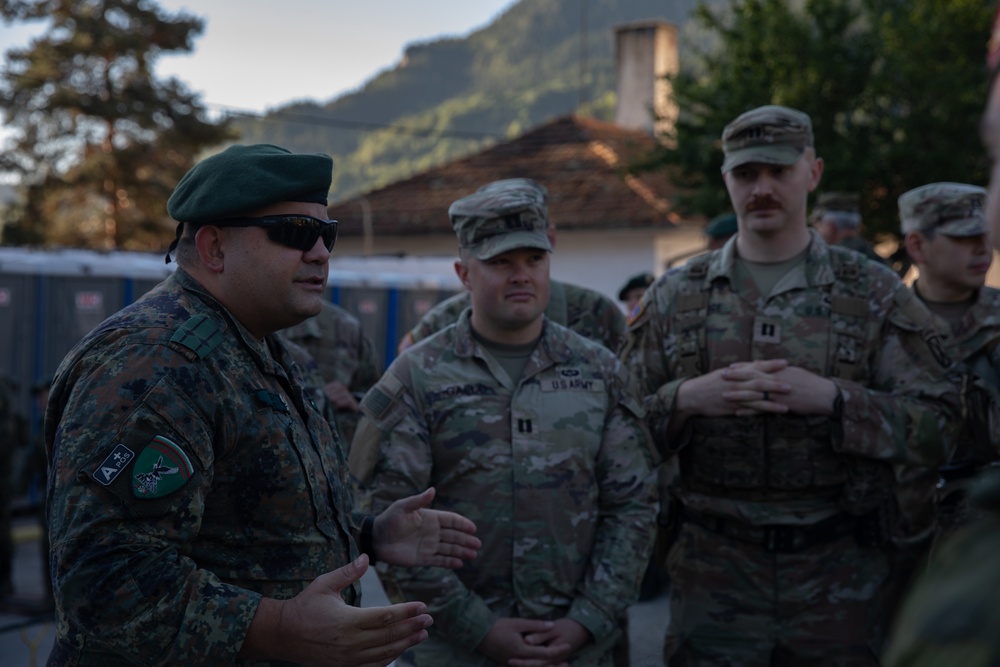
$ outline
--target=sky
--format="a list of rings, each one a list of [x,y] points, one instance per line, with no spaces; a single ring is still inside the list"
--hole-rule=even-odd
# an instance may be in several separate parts
[[[443,36],[464,36],[484,26],[517,0],[273,0],[157,0],[159,7],[172,14],[181,11],[203,18],[206,30],[195,41],[193,54],[161,57],[155,70],[159,77],[175,76],[200,95],[202,101],[212,112],[227,109],[260,113],[291,101],[307,99],[326,102],[345,92],[359,88],[379,72],[397,64],[406,45]],[[13,27],[0,22],[0,51],[27,45],[32,36],[43,32],[45,23]]]

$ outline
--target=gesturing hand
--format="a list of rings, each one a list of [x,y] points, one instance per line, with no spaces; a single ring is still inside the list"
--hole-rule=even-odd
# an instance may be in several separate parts
[[[243,659],[284,660],[319,667],[385,667],[406,650],[427,638],[427,629],[433,622],[422,602],[411,602],[384,607],[358,608],[348,605],[341,596],[341,591],[361,577],[368,568],[367,556],[362,555],[352,564],[317,577],[306,589],[290,600],[262,599],[249,629],[240,654]]]
[[[452,512],[428,509],[436,492],[432,487],[420,494],[397,500],[376,518],[373,527],[374,546],[378,559],[394,565],[407,566],[425,566],[461,568],[463,559],[474,559],[482,542],[475,536],[476,526],[471,520]]]

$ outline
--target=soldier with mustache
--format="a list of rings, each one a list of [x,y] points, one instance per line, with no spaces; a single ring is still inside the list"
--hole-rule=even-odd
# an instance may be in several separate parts
[[[890,564],[894,523],[893,464],[937,465],[947,457],[947,426],[959,416],[958,393],[945,377],[947,363],[927,310],[890,269],[849,250],[828,246],[806,222],[807,198],[820,182],[824,164],[814,148],[811,118],[800,110],[770,105],[747,111],[725,126],[723,176],[737,218],[738,234],[722,247],[665,274],[648,289],[632,318],[621,355],[646,396],[647,423],[672,475],[665,475],[661,496],[668,496],[678,531],[666,561],[673,589],[664,658],[671,665],[875,665],[884,627],[883,593],[891,579]]]

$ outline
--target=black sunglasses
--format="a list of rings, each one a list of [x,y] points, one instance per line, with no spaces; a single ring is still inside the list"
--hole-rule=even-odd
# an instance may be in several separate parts
[[[331,252],[337,240],[339,223],[335,220],[324,220],[306,215],[294,214],[246,218],[236,218],[221,220],[216,223],[220,226],[243,227],[260,227],[266,229],[269,239],[276,243],[305,252],[313,248],[317,240],[321,237],[327,250]]]

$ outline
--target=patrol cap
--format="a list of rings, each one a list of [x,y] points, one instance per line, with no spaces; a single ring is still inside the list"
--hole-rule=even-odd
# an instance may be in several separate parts
[[[529,178],[517,177],[519,178],[511,178],[494,181],[480,187],[476,192],[483,192],[503,190],[510,192],[515,191],[523,193],[527,197],[535,197],[544,212],[547,220],[547,205],[548,193],[547,188],[536,181]]]
[[[904,234],[913,231],[932,231],[949,236],[972,236],[986,233],[988,228],[985,213],[987,192],[984,188],[972,185],[952,182],[939,182],[925,185],[909,191],[899,197],[898,202],[901,229]]]
[[[749,163],[790,165],[795,163],[802,155],[805,148],[813,145],[812,122],[807,114],[784,106],[767,105],[743,113],[725,127],[722,137],[724,156],[722,172],[726,173],[738,166]]]
[[[637,289],[646,289],[654,282],[655,278],[650,272],[643,272],[630,278],[618,293],[618,300],[625,301],[628,292]]]
[[[205,224],[241,216],[256,209],[279,202],[290,201],[326,204],[332,178],[333,158],[324,154],[295,154],[282,147],[268,144],[234,145],[217,154],[202,160],[183,176],[168,200],[167,207],[170,216],[180,222]]]
[[[706,226],[704,232],[708,236],[715,239],[720,239],[727,238],[737,233],[738,229],[737,217],[734,212],[715,216]]]
[[[856,228],[860,226],[862,219],[860,213],[860,194],[855,192],[837,191],[831,191],[820,194],[810,217],[812,222],[816,222],[828,215],[838,228]]]
[[[520,248],[534,248],[551,251],[552,247],[546,233],[548,224],[544,196],[539,190],[525,182],[529,179],[507,179],[509,183],[495,182],[481,188],[473,194],[455,201],[449,208],[449,217],[458,237],[460,246],[479,260],[486,260],[508,251]]]

